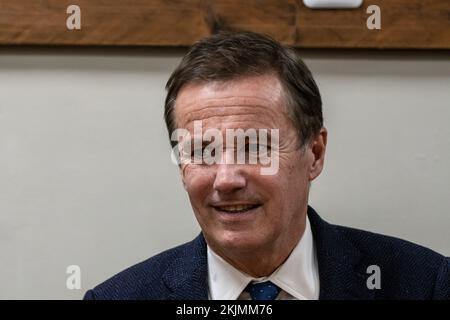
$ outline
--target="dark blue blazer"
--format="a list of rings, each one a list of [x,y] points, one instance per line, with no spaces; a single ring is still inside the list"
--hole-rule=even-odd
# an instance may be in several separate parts
[[[431,250],[403,240],[345,227],[330,224],[321,219],[312,208],[307,208],[317,252],[320,283],[320,299],[450,299],[450,259]],[[121,272],[93,289],[86,292],[84,299],[207,299],[208,295],[206,242],[201,234],[190,242],[161,253]],[[381,273],[381,289],[368,289],[367,284],[368,274],[366,268],[371,265],[379,266]]]

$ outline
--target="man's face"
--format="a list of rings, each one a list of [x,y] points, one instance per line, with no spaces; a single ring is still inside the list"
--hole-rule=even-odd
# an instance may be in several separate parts
[[[227,150],[225,129],[279,129],[278,155],[279,159],[279,168],[275,175],[261,175],[260,164],[183,164],[181,168],[183,183],[198,221],[208,243],[216,252],[225,254],[231,251],[244,253],[298,241],[304,229],[309,187],[309,183],[319,174],[322,167],[323,159],[318,162],[312,146],[308,146],[303,150],[299,149],[299,140],[296,129],[288,117],[282,85],[276,76],[270,75],[247,77],[225,82],[215,82],[185,85],[178,95],[175,108],[175,120],[178,128],[185,128],[193,135],[194,121],[202,120],[203,131],[214,128],[222,131],[224,144],[224,158]]]

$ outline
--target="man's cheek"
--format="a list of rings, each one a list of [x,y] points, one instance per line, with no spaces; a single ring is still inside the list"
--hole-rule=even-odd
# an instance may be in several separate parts
[[[194,168],[189,164],[183,166],[181,170],[181,174],[182,180],[186,190],[188,191],[193,189],[194,187],[194,183],[199,181],[199,179],[201,176],[197,174]]]
[[[199,209],[207,203],[208,196],[212,190],[211,182],[208,176],[200,174],[195,170],[187,169],[183,176],[183,185],[190,198],[192,203]]]
[[[280,154],[279,167],[278,177],[282,177],[284,181],[286,178],[298,173],[299,170],[303,172],[302,175],[307,171],[305,167],[307,163],[306,159],[299,154],[299,151],[296,152]]]

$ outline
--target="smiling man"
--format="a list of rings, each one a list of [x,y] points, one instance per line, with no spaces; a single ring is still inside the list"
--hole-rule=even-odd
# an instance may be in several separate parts
[[[328,134],[323,125],[320,93],[309,70],[293,50],[284,47],[268,37],[253,33],[223,33],[204,39],[193,45],[167,83],[165,118],[174,149],[180,151],[178,158],[181,177],[202,233],[191,242],[164,252],[122,272],[86,293],[85,299],[251,299],[255,300],[288,299],[450,299],[450,264],[448,258],[423,247],[402,240],[354,229],[332,225],[322,220],[308,204],[310,185],[323,169]],[[264,174],[261,170],[271,166],[276,169]],[[239,132],[229,140],[229,132]],[[201,123],[201,132],[195,128]]]

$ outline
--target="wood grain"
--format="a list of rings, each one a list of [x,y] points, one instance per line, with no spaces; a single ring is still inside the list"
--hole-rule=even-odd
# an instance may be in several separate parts
[[[125,1],[109,0],[0,0],[0,45],[89,45],[112,46],[187,46],[201,38],[221,30],[248,30],[267,33],[286,44],[301,48],[339,48],[450,49],[450,0],[366,0],[361,8],[350,10],[314,10],[306,8],[301,0],[132,0]],[[368,16],[365,9],[372,4],[377,4],[381,9],[382,30],[367,30],[366,23]],[[71,3],[81,7],[81,30],[67,30],[66,25],[67,14],[66,9]]]

